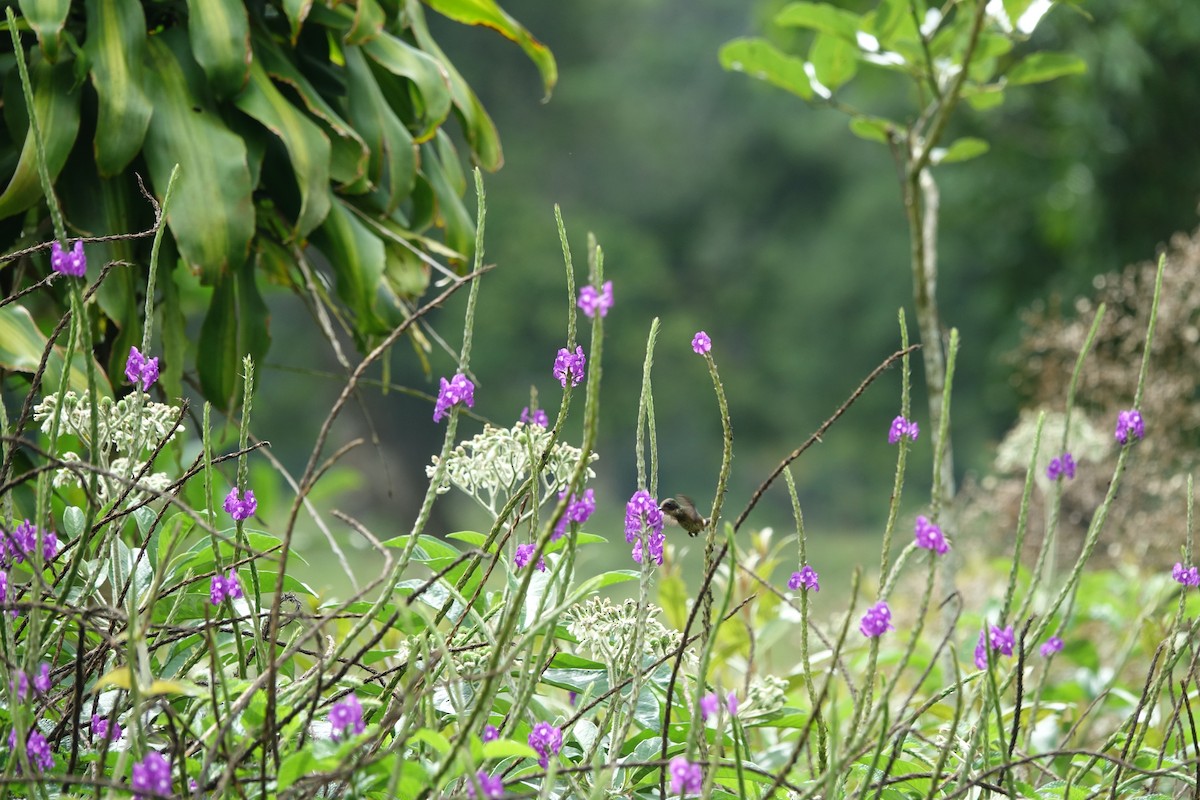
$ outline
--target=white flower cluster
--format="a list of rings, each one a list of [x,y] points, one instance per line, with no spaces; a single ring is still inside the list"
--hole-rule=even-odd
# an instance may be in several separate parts
[[[439,494],[447,492],[453,485],[473,497],[494,514],[529,475],[534,462],[539,459],[551,441],[551,432],[544,427],[517,422],[510,430],[489,425],[481,433],[457,446],[447,457],[441,483],[435,488]],[[545,468],[540,474],[540,488],[539,505],[566,488],[573,472],[582,456],[581,449],[559,442],[551,448]],[[426,475],[433,478],[439,463],[436,455],[432,463],[426,467]],[[589,467],[585,473],[588,480],[595,475]],[[594,452],[588,459],[589,463],[598,459]]]
[[[141,456],[174,438],[184,427],[176,422],[180,414],[178,407],[150,401],[142,394],[139,414],[136,392],[114,401],[111,397],[100,397],[96,419],[98,440],[92,447],[97,466],[109,474],[100,476],[97,487],[100,502],[107,502],[119,496],[125,483],[115,476],[130,479],[141,471],[146,462]],[[34,409],[34,420],[40,422],[43,433],[49,433],[55,415],[61,412],[60,433],[76,436],[86,447],[91,443],[92,406],[88,400],[69,390],[64,396],[60,405],[57,394],[47,395]],[[161,491],[173,482],[169,475],[160,472],[146,474],[139,482],[139,487],[153,491]],[[83,485],[85,473],[69,468],[57,470],[54,480],[54,486]],[[83,463],[81,456],[74,452],[64,452],[60,457],[63,462]]]
[[[594,597],[585,602],[574,606],[564,613],[568,632],[577,639],[580,649],[589,653],[597,659],[613,666],[618,659],[628,658],[636,637],[638,621],[638,603],[628,598],[621,606],[614,606],[608,598]],[[642,642],[642,654],[661,657],[677,650],[682,634],[665,626],[657,619],[663,613],[659,607],[650,604],[644,628]],[[688,651],[689,664],[693,657]]]

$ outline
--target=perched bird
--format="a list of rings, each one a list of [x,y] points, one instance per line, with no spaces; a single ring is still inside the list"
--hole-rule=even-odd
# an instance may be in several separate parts
[[[675,524],[683,528],[690,536],[694,537],[702,530],[709,525],[709,520],[701,516],[697,510],[694,503],[688,496],[680,494],[675,497],[664,500],[659,509],[671,520],[671,524]]]

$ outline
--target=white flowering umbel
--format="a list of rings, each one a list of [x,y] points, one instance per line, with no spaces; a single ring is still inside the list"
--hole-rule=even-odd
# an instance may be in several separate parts
[[[110,502],[120,495],[128,481],[142,470],[150,454],[162,443],[172,439],[184,426],[174,424],[179,417],[179,407],[149,401],[148,395],[135,392],[115,401],[109,397],[99,398],[97,420],[98,442],[91,443],[91,426],[92,408],[88,399],[70,391],[64,395],[61,405],[60,433],[75,436],[84,446],[92,451],[96,464],[101,470],[96,484],[100,503]],[[49,434],[54,415],[59,412],[58,394],[49,394],[34,409],[34,420],[42,423],[41,430]],[[161,491],[172,483],[170,475],[159,472],[146,474],[137,485],[153,491]],[[69,468],[57,470],[54,486],[84,485],[83,474]],[[60,456],[61,461],[82,463],[83,459],[76,452],[64,452]],[[130,494],[131,501],[141,500],[139,491]]]
[[[635,641],[638,621],[638,603],[629,598],[621,606],[614,606],[608,598],[594,597],[587,601],[573,606],[564,613],[568,632],[577,639],[580,651],[612,667],[618,666],[618,662],[629,657],[629,652]],[[657,618],[663,613],[660,608],[650,605],[642,640],[642,654],[659,658],[675,651],[681,640],[681,634],[663,625]],[[694,663],[694,657],[689,650],[686,656],[688,663]]]
[[[435,488],[440,495],[454,486],[471,496],[495,516],[530,473],[532,462],[539,458],[551,440],[552,432],[541,426],[518,422],[510,430],[489,425],[475,437],[458,445],[447,457],[441,484]],[[581,449],[559,442],[551,448],[545,468],[539,475],[538,500],[539,505],[565,489],[582,455]],[[426,467],[427,476],[434,477],[439,458],[435,456],[432,464]],[[594,478],[594,472],[589,467],[586,471],[586,479]],[[594,452],[588,459],[589,463],[598,459]]]

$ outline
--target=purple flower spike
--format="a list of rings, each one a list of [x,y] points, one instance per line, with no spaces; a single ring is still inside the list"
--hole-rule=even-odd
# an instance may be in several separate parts
[[[225,498],[223,506],[225,511],[231,515],[235,522],[243,521],[256,513],[257,507],[256,499],[252,490],[247,489],[243,497],[237,487],[233,487]]]
[[[1071,454],[1068,451],[1060,456],[1052,459],[1047,467],[1046,474],[1051,481],[1055,481],[1062,477],[1069,479],[1073,479],[1075,475],[1076,464]]]
[[[1200,586],[1200,569],[1195,566],[1190,567],[1186,567],[1181,563],[1176,562],[1172,570],[1172,576],[1175,581],[1185,586]]]
[[[1132,409],[1119,412],[1115,433],[1116,440],[1123,445],[1144,438],[1145,429],[1142,415],[1136,409]]]
[[[564,513],[557,524],[551,538],[552,541],[556,541],[564,535],[569,523],[582,523],[587,521],[595,510],[596,506],[594,490],[589,488],[585,490],[582,496],[572,495]],[[560,500],[566,496],[566,489],[558,494]]]
[[[974,661],[977,669],[986,669],[988,664],[988,650],[996,651],[1005,656],[1012,656],[1015,643],[1014,631],[1011,625],[1002,629],[995,625],[989,625],[990,635],[986,636],[982,630],[975,651]]]
[[[29,732],[26,742],[26,752],[30,763],[36,772],[40,773],[53,768],[55,762],[49,746],[43,734],[35,730]],[[17,743],[15,727],[10,733],[8,740],[10,751],[15,750]]]
[[[342,700],[333,704],[330,711],[329,720],[332,727],[332,735],[335,740],[346,734],[355,735],[361,734],[365,729],[362,706],[355,693],[351,693]]]
[[[477,780],[482,793],[483,800],[498,800],[504,795],[503,780],[501,776],[490,776],[483,770],[479,770],[476,775]],[[477,796],[474,782],[468,780],[467,787],[467,793],[471,800],[476,800]]]
[[[559,754],[562,744],[562,736],[561,729],[544,722],[537,722],[528,737],[528,744],[539,753],[539,765],[544,769],[548,768],[549,756]]]
[[[133,765],[132,787],[135,793],[135,800],[147,800],[151,797],[168,797],[172,796],[171,765],[167,758],[155,751],[150,751],[142,761]]]
[[[493,741],[499,738],[499,731],[497,727],[488,723],[483,730],[482,737],[482,741],[486,743],[487,742]]]
[[[685,796],[689,794],[699,794],[703,787],[703,773],[700,765],[689,762],[685,756],[677,756],[669,762],[669,771],[671,778],[669,790],[671,794]]]
[[[612,281],[606,281],[599,292],[591,285],[584,286],[580,291],[577,305],[587,317],[592,318],[598,313],[604,318],[613,304]]]
[[[474,404],[474,384],[463,374],[457,372],[449,382],[444,378],[440,378],[440,387],[433,416],[433,422],[438,422],[449,413],[450,409],[456,405],[465,405],[472,409]]]
[[[716,693],[709,693],[702,697],[700,703],[700,711],[702,720],[706,720],[711,716],[716,714],[719,706],[719,701]]]
[[[139,351],[137,347],[133,346],[127,359],[125,374],[127,381],[135,386],[140,384],[143,392],[149,391],[150,386],[159,378],[159,365],[157,357],[148,359]]]
[[[1064,645],[1063,640],[1058,636],[1052,636],[1040,646],[1040,654],[1044,657],[1048,657],[1061,651]]]
[[[560,381],[563,388],[567,388],[569,381],[571,386],[576,386],[583,380],[585,369],[586,359],[582,347],[577,345],[573,355],[566,347],[560,349],[554,363],[553,370],[553,376]]]
[[[893,421],[889,430],[888,440],[890,444],[896,444],[902,439],[906,438],[910,441],[916,441],[919,435],[919,427],[917,422],[908,420],[902,416],[897,416]]]
[[[939,526],[931,522],[925,516],[918,516],[916,520],[915,529],[916,544],[922,548],[931,550],[943,556],[950,548]]]
[[[549,428],[549,423],[548,416],[544,410],[539,408],[531,414],[527,405],[520,414],[519,421],[528,425],[537,425],[544,428]]]
[[[876,638],[889,630],[894,630],[894,626],[890,623],[891,615],[890,606],[884,601],[880,601],[868,610],[864,615],[860,623],[860,631],[864,637]]]
[[[85,275],[87,267],[82,240],[76,240],[73,249],[69,252],[63,250],[59,242],[52,243],[51,252],[51,266],[53,271],[73,277],[81,277]]]
[[[699,355],[710,353],[712,344],[711,339],[705,331],[699,331],[694,336],[692,340],[692,348],[695,353]]]
[[[803,588],[818,592],[820,589],[818,573],[809,565],[805,565],[800,571],[792,573],[788,583],[788,588],[792,590],[797,590]]]

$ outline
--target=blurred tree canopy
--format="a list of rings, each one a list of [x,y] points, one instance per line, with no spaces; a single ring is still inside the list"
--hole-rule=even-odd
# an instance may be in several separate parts
[[[487,408],[520,411],[529,384],[554,390],[548,369],[563,332],[567,300],[550,207],[558,202],[581,251],[584,230],[594,230],[606,251],[606,274],[614,283],[617,303],[609,318],[600,472],[615,481],[618,495],[632,489],[632,445],[637,386],[650,318],[663,316],[655,369],[664,492],[686,491],[706,503],[719,461],[718,421],[709,381],[687,346],[695,329],[708,330],[730,399],[738,451],[730,502],[735,510],[771,466],[818,425],[874,365],[898,346],[897,308],[912,305],[906,231],[891,161],[883,148],[852,136],[842,115],[809,108],[791,95],[722,70],[715,54],[731,37],[762,33],[783,2],[740,7],[716,0],[626,0],[564,9],[530,0],[507,4],[558,56],[562,79],[551,104],[536,102],[536,73],[474,30],[435,28],[437,35],[472,55],[459,64],[506,134],[507,167],[489,180],[488,260],[502,265],[487,281],[480,308],[476,366]],[[1200,146],[1195,138],[1200,97],[1200,5],[1184,0],[1163,3],[1092,0],[1055,8],[1039,27],[1030,46],[1077,54],[1089,64],[1087,73],[1043,85],[1010,88],[1003,107],[979,115],[964,107],[949,138],[982,134],[993,146],[984,157],[939,170],[942,194],[940,291],[944,325],[963,333],[952,411],[960,470],[985,468],[988,449],[1015,418],[1017,398],[1004,358],[1020,335],[1019,310],[1053,293],[1076,294],[1099,274],[1151,254],[1173,231],[1193,226],[1200,185]],[[798,466],[805,511],[847,525],[870,524],[885,508],[854,491],[889,488],[892,458],[884,437],[899,404],[899,375],[889,375]],[[929,469],[927,452],[909,476],[918,481]],[[886,83],[866,81],[856,92],[886,92]],[[796,31],[767,31],[785,48]],[[843,3],[859,13],[875,4]]]

